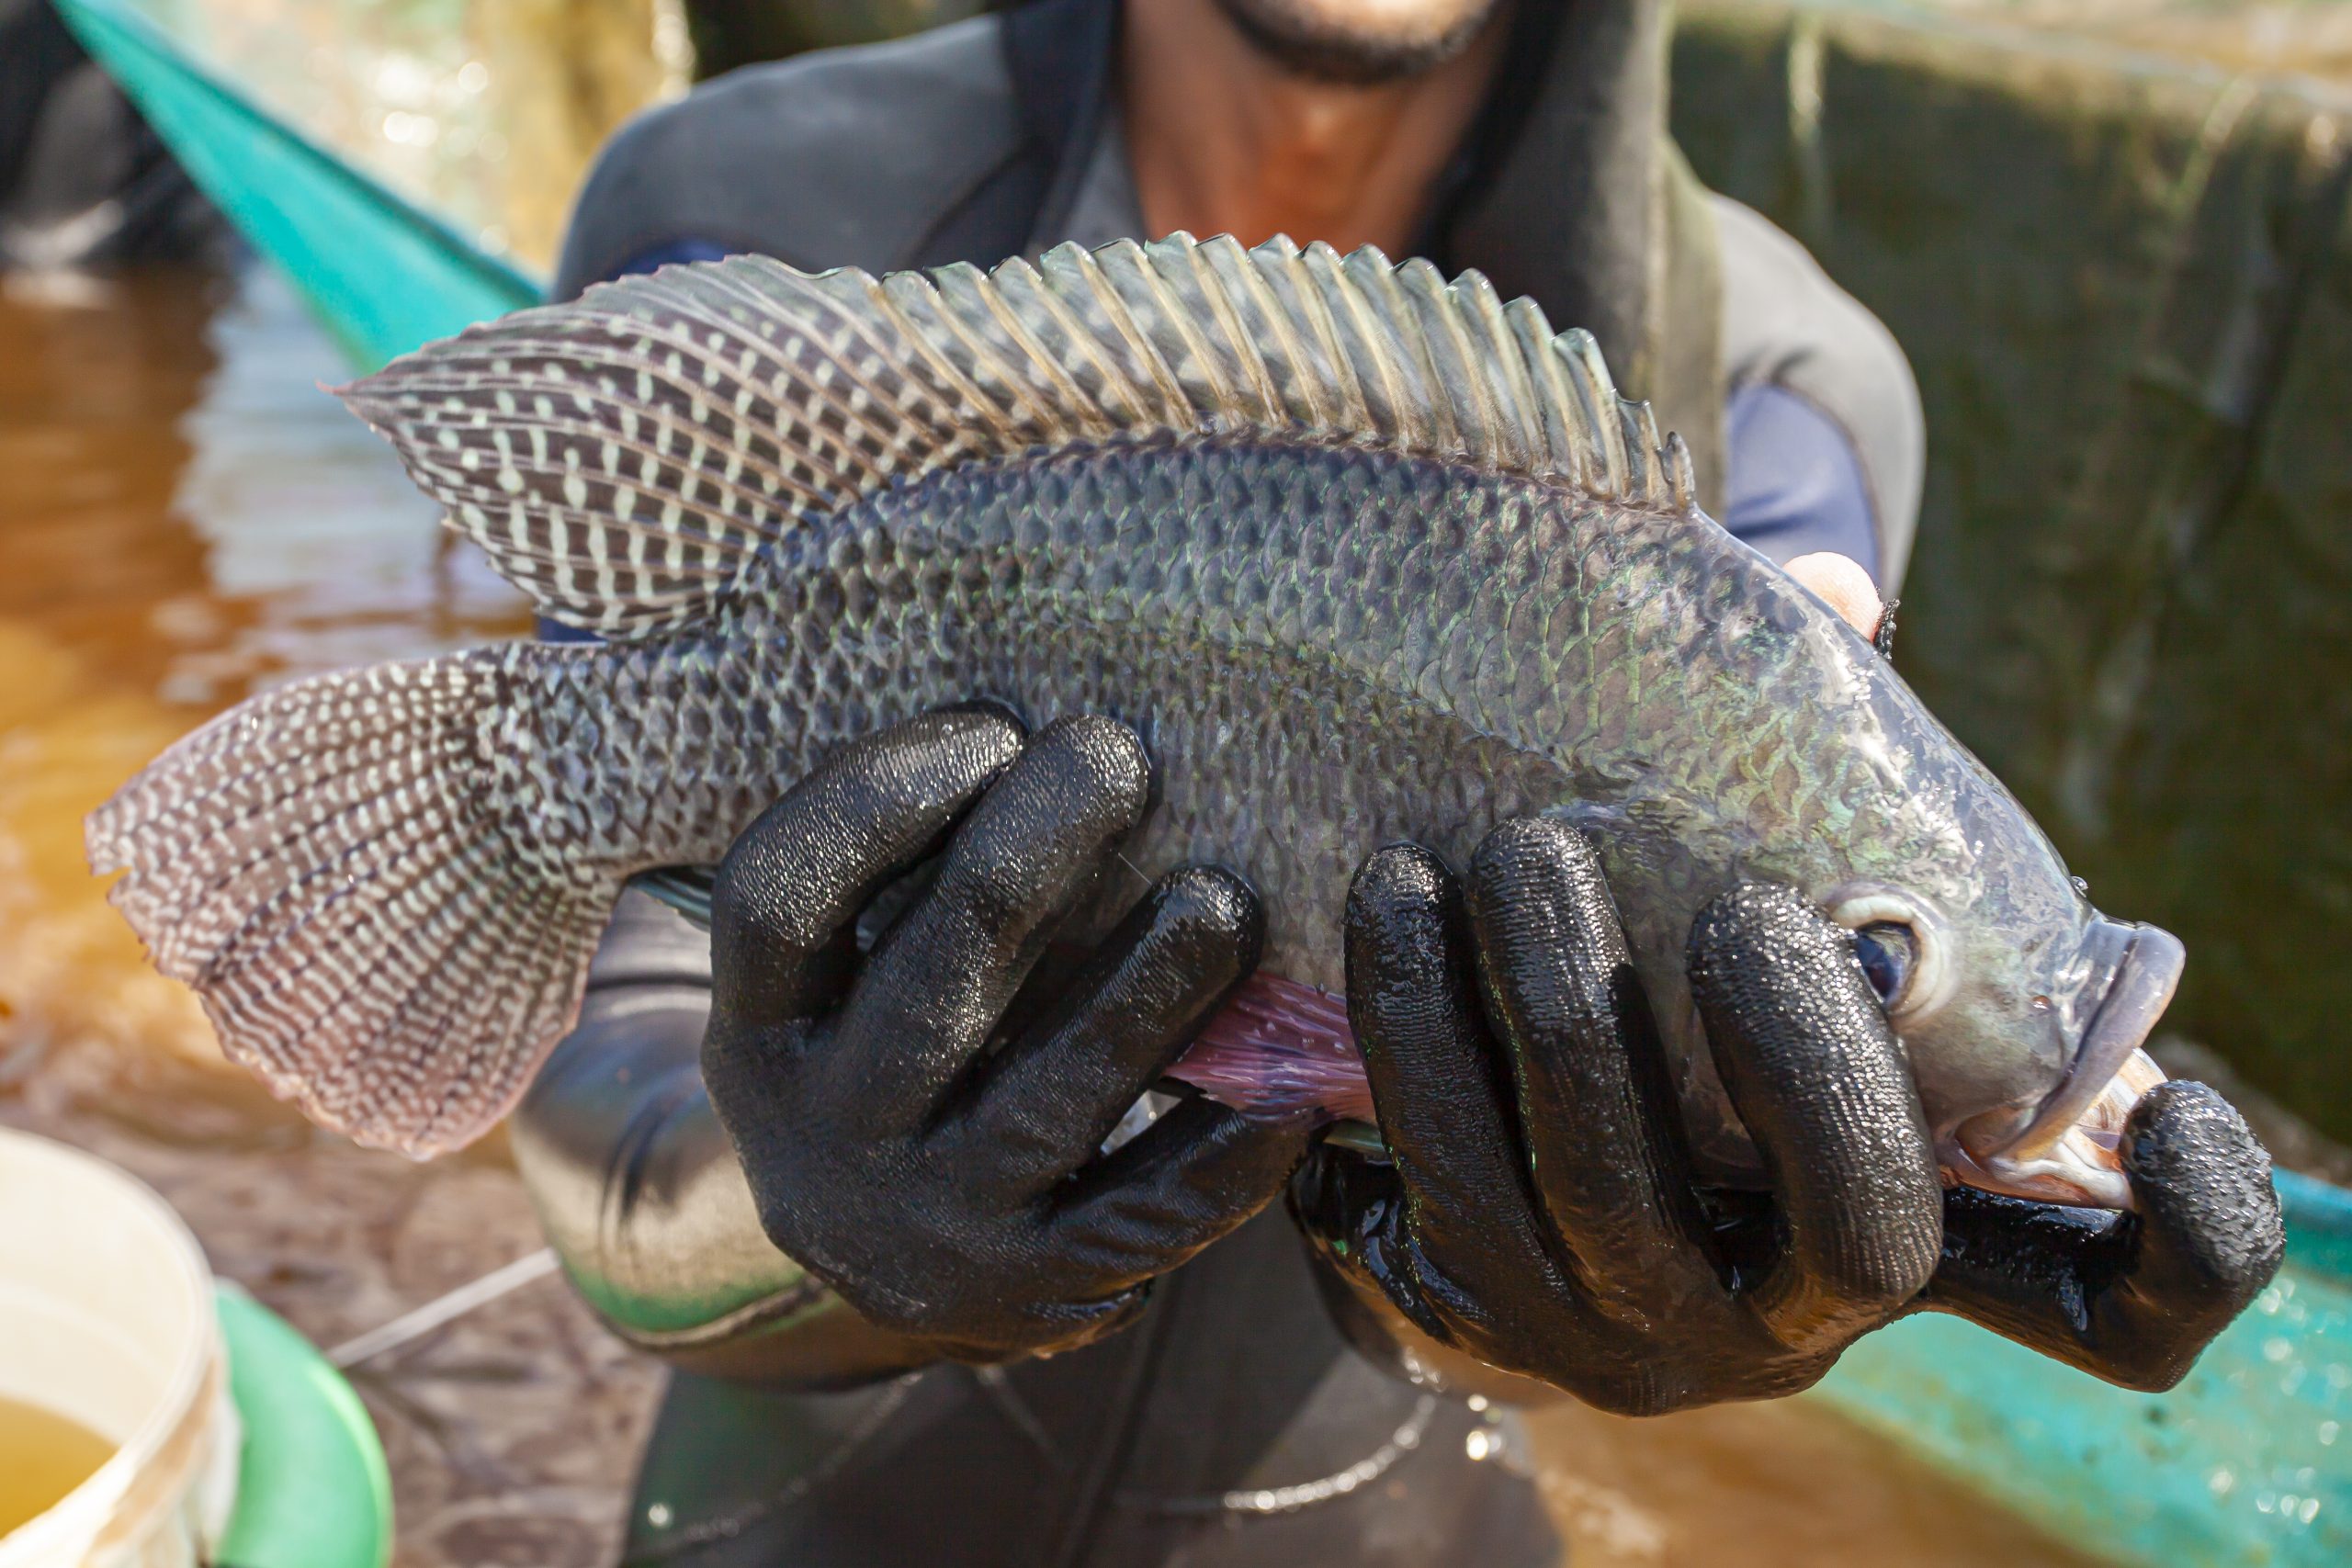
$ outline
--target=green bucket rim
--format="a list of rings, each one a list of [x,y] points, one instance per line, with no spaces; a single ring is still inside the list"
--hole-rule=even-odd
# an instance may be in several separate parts
[[[386,1458],[374,1426],[349,1383],[306,1338],[233,1283],[216,1286],[216,1302],[229,1363],[231,1395],[243,1427],[237,1502],[215,1560],[220,1568],[385,1568],[392,1548],[392,1502]]]

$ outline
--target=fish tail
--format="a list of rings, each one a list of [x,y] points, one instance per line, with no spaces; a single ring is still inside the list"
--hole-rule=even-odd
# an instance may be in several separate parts
[[[261,694],[178,741],[88,818],[85,844],[95,871],[127,871],[108,896],[146,943],[158,968],[196,990],[227,1053],[318,1122],[363,1142],[422,1157],[471,1141],[510,1109],[575,1016],[588,959],[619,887],[618,874],[537,852],[524,773],[514,763],[513,689],[530,660],[560,650],[520,646],[322,676]]]

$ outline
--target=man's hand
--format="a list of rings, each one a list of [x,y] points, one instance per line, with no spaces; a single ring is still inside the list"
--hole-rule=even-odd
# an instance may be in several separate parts
[[[1365,863],[1350,899],[1347,933],[1350,1001],[1393,1166],[1324,1145],[1294,1181],[1292,1204],[1324,1265],[1363,1302],[1391,1308],[1440,1345],[1615,1411],[1648,1413],[1807,1387],[1855,1337],[1922,1305],[1954,1311],[2132,1387],[2165,1387],[2276,1269],[2280,1231],[2260,1150],[2209,1090],[2165,1085],[2135,1115],[2131,1167],[2145,1215],[2080,1220],[2063,1210],[1941,1191],[1907,1063],[1843,936],[1783,888],[1744,886],[1702,910],[1689,942],[1691,985],[1723,1080],[1764,1157],[1770,1193],[1701,1197],[1643,995],[1595,856],[1565,824],[1533,819],[1499,828],[1476,855],[1464,890],[1424,851],[1395,847]],[[2068,1316],[2072,1290],[2087,1290],[2085,1319]]]
[[[1149,791],[1148,764],[1135,735],[1107,719],[1063,720],[1024,747],[1012,721],[990,712],[933,714],[844,749],[767,812],[729,850],[713,895],[714,1010],[702,1055],[710,1098],[745,1169],[770,1239],[873,1322],[957,1359],[986,1360],[1081,1344],[1123,1325],[1142,1306],[1148,1282],[1250,1217],[1276,1193],[1303,1149],[1304,1128],[1251,1122],[1209,1101],[1187,1101],[1108,1156],[1099,1145],[1258,958],[1262,919],[1253,894],[1227,873],[1187,868],[1160,880],[1055,1003],[1004,1039],[1005,1013],[1056,925],[1142,816]],[[860,964],[854,921],[879,888],[947,840],[936,879]]]
[[[2147,1091],[2126,1122],[2120,1148],[2137,1207],[2132,1213],[2063,1208],[1960,1188],[1946,1194],[1942,1258],[1919,1305],[1969,1318],[2055,1359],[2124,1386],[2154,1392],[2177,1384],[2206,1344],[2245,1309],[2279,1268],[2284,1233],[2268,1156],[2234,1109],[2202,1083],[2172,1080]]]

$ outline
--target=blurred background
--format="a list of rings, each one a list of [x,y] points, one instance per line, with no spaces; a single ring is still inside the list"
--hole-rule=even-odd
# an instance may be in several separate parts
[[[387,451],[317,388],[533,293],[593,150],[630,112],[742,62],[910,31],[982,8],[961,0],[0,0],[0,1122],[65,1138],[145,1176],[190,1219],[220,1272],[331,1347],[537,1250],[537,1228],[497,1143],[421,1168],[319,1135],[222,1063],[188,994],[150,971],[82,860],[81,817],[171,738],[261,686],[305,672],[525,633],[525,606],[404,482]],[[1919,374],[1931,438],[1928,500],[1903,607],[1903,672],[2030,806],[2106,904],[2179,931],[2194,957],[2160,1055],[2237,1098],[2285,1167],[2352,1183],[2352,1056],[2339,1038],[2352,996],[2352,12],[2347,0],[1951,0],[1940,6],[1685,0],[1674,61],[1676,130],[1703,180],[1768,212],[1893,328]],[[2347,1294],[2290,1273],[2166,1408],[2054,1371],[2065,1413],[2037,1436],[1990,1392],[2021,1371],[1996,1358],[1926,1387],[1945,1340],[1856,1357],[1824,1396],[1634,1425],[1572,1410],[1540,1416],[1534,1461],[1585,1564],[2138,1562],[2165,1531],[2206,1531],[2198,1562],[2344,1562],[2352,1551],[2352,1467],[2315,1398],[2342,1399]],[[658,1374],[604,1337],[557,1280],[542,1278],[353,1371],[390,1457],[403,1566],[607,1562]],[[2138,1502],[2009,1472],[2057,1454],[2105,1484],[2161,1472]]]

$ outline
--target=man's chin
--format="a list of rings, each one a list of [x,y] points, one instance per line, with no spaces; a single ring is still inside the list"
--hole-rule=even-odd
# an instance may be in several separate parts
[[[1371,86],[1414,77],[1456,56],[1476,38],[1501,6],[1503,0],[1216,0],[1217,5],[1259,50],[1287,72],[1316,80]]]

